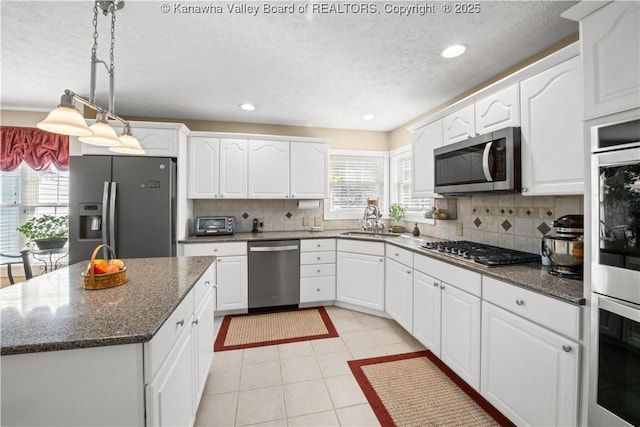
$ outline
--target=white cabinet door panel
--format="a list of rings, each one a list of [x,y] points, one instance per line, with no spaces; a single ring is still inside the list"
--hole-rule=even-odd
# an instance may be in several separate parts
[[[227,198],[247,198],[247,177],[248,155],[248,141],[241,139],[220,139],[220,164],[219,168],[220,184],[220,197]]]
[[[443,145],[443,137],[442,120],[439,120],[414,131],[412,135],[412,166],[411,170],[412,176],[412,195],[415,197],[434,197],[434,149]]]
[[[248,197],[256,199],[289,198],[289,171],[290,165],[289,146],[289,142],[283,141],[263,141],[253,140],[249,142]]]
[[[441,354],[441,298],[440,281],[414,269],[413,322],[413,336],[439,358]]]
[[[247,309],[248,307],[248,263],[247,256],[232,256],[228,257],[221,257],[217,259],[217,305],[216,309],[221,311]]]
[[[220,143],[218,138],[200,137],[189,137],[189,146],[188,197],[193,199],[206,198],[217,198],[219,195],[219,171],[218,167],[220,155]]]
[[[413,272],[412,268],[399,263],[387,257],[386,261],[385,272],[386,276],[385,283],[385,311],[399,324],[410,333],[412,333],[413,327]]]
[[[474,105],[472,104],[443,118],[443,127],[444,145],[450,144],[456,142],[465,140],[471,137],[475,136],[475,114]]]
[[[519,86],[516,84],[498,92],[476,102],[475,107],[475,125],[477,134],[484,134],[507,127],[515,127],[520,126],[520,109]]]
[[[482,381],[481,394],[517,425],[576,425],[577,421],[580,345],[572,341],[484,301],[482,307]]]
[[[339,252],[337,259],[337,291],[336,300],[380,311],[384,311],[385,306],[384,303],[384,256],[356,254],[343,252]]]
[[[291,142],[290,148],[291,162],[291,197],[296,199],[313,198],[326,198],[328,195],[328,172],[329,168],[328,163],[328,144],[321,143]]]

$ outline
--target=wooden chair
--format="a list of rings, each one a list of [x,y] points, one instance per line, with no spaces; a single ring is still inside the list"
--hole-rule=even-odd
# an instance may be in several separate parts
[[[16,284],[12,272],[12,266],[18,264],[22,264],[24,271],[26,280],[31,279],[33,276],[30,260],[30,253],[28,249],[20,251],[20,255],[4,254],[0,253],[0,257],[5,258],[15,258],[15,261],[4,261],[1,265],[7,265],[7,274],[11,285]]]

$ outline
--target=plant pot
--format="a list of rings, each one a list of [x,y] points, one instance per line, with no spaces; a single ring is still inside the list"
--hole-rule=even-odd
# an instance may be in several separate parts
[[[397,226],[390,226],[391,232],[396,233],[403,233],[406,231],[404,226],[399,226],[395,225]]]
[[[58,249],[63,248],[67,241],[67,238],[47,238],[45,239],[34,239],[36,246],[41,250],[47,250]]]

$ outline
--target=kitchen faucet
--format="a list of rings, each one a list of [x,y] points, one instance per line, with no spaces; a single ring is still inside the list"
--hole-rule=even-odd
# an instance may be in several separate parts
[[[378,206],[374,204],[368,204],[365,208],[362,218],[360,220],[361,229],[364,231],[379,232],[384,232],[385,228],[385,223],[381,220],[382,214],[381,214]]]

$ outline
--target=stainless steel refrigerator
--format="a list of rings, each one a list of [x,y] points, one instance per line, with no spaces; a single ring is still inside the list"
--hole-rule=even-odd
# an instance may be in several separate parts
[[[89,260],[96,245],[107,244],[113,248],[118,258],[162,257],[176,256],[176,160],[171,158],[110,156],[71,156],[70,161],[70,191],[69,206],[70,218],[69,241],[69,263]],[[106,257],[105,251],[100,257]]]

